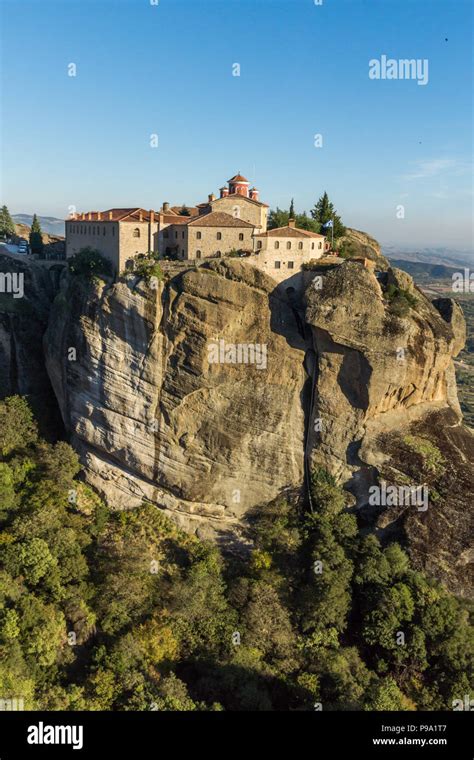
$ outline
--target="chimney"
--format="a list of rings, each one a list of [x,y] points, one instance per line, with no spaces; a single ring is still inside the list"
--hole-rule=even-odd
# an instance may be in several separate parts
[[[153,224],[155,220],[155,214],[154,210],[150,210],[149,212],[150,218],[150,224]]]
[[[91,212],[88,212],[88,220],[91,220],[92,216]]]
[[[290,218],[288,221],[288,227],[293,228],[295,228],[295,220],[294,218]]]
[[[112,220],[113,218],[113,213],[114,212],[110,211],[109,210],[108,215],[109,220]]]
[[[163,212],[166,213],[169,211],[170,204],[168,203],[170,202],[164,202],[163,205]]]
[[[254,187],[250,189],[250,199],[257,201],[259,200],[259,193],[258,189]]]
[[[98,221],[101,221],[101,212],[97,212],[98,216]]]
[[[142,222],[143,220],[143,215],[142,210],[139,210],[139,221]]]
[[[221,188],[220,189],[220,197],[223,198],[228,196],[229,195],[229,191],[228,187],[224,186]]]
[[[208,195],[208,199],[209,203],[215,200],[216,198],[216,196],[212,193]]]

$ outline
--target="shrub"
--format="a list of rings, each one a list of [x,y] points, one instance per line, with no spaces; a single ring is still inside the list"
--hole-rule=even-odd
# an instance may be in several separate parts
[[[71,257],[68,262],[70,272],[77,275],[83,275],[87,277],[103,274],[107,275],[111,273],[112,269],[111,262],[102,256],[99,251],[90,247],[85,247]]]

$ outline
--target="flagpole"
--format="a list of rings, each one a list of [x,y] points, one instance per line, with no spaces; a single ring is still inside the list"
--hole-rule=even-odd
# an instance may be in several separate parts
[[[333,251],[333,247],[334,229],[334,216],[332,219],[332,225],[331,229],[332,233],[331,248],[332,252]]]

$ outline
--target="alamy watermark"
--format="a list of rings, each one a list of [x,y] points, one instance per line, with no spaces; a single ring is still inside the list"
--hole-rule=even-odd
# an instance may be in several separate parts
[[[424,85],[428,84],[429,78],[429,64],[428,59],[397,59],[389,58],[385,55],[381,55],[380,59],[371,59],[369,62],[369,70],[368,74],[370,79],[383,80],[416,80],[418,85]]]
[[[24,273],[13,272],[0,272],[0,293],[11,293],[14,298],[23,298],[24,294]]]
[[[208,343],[208,360],[210,364],[254,364],[257,369],[267,369],[267,344],[253,343],[226,343],[224,339]]]
[[[474,293],[474,270],[472,273],[468,268],[464,268],[463,272],[454,272],[452,276],[452,291],[460,293]]]
[[[411,486],[404,486],[388,485],[382,480],[380,486],[374,485],[369,488],[369,505],[374,506],[412,506],[417,507],[417,511],[423,512],[428,509],[429,497],[427,485]]]

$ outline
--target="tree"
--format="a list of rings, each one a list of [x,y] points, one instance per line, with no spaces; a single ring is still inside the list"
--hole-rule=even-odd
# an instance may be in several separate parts
[[[291,215],[290,210],[283,210],[278,207],[270,211],[268,221],[268,229],[272,229],[280,227],[287,226]],[[307,216],[306,211],[301,214],[295,214],[294,219],[295,219],[296,227],[302,229],[318,233],[320,232],[320,224]]]
[[[43,243],[42,232],[40,224],[36,214],[34,214],[33,218],[29,237],[29,241],[31,252],[34,253],[41,254],[43,250]]]
[[[184,216],[190,216],[190,212],[188,208],[185,204],[183,204],[179,212],[179,215]]]
[[[88,246],[83,248],[71,257],[68,262],[69,270],[74,274],[89,277],[95,275],[111,273],[111,262],[107,259],[103,257],[101,253],[97,250]]]
[[[7,238],[13,236],[15,233],[15,225],[12,218],[6,205],[4,204],[0,210],[0,235]]]
[[[342,223],[340,216],[338,216],[333,204],[329,199],[327,192],[323,192],[325,193],[320,197],[315,206],[311,212],[311,217],[321,225],[323,225],[332,219],[333,223],[334,239],[342,236],[346,233],[346,229]]]
[[[16,450],[22,450],[27,446],[37,440],[37,426],[28,402],[24,397],[16,396],[12,396],[0,401],[0,456],[6,457]]]
[[[294,203],[294,199],[292,198],[291,200],[289,212],[289,218],[294,219],[295,219],[295,212]]]

